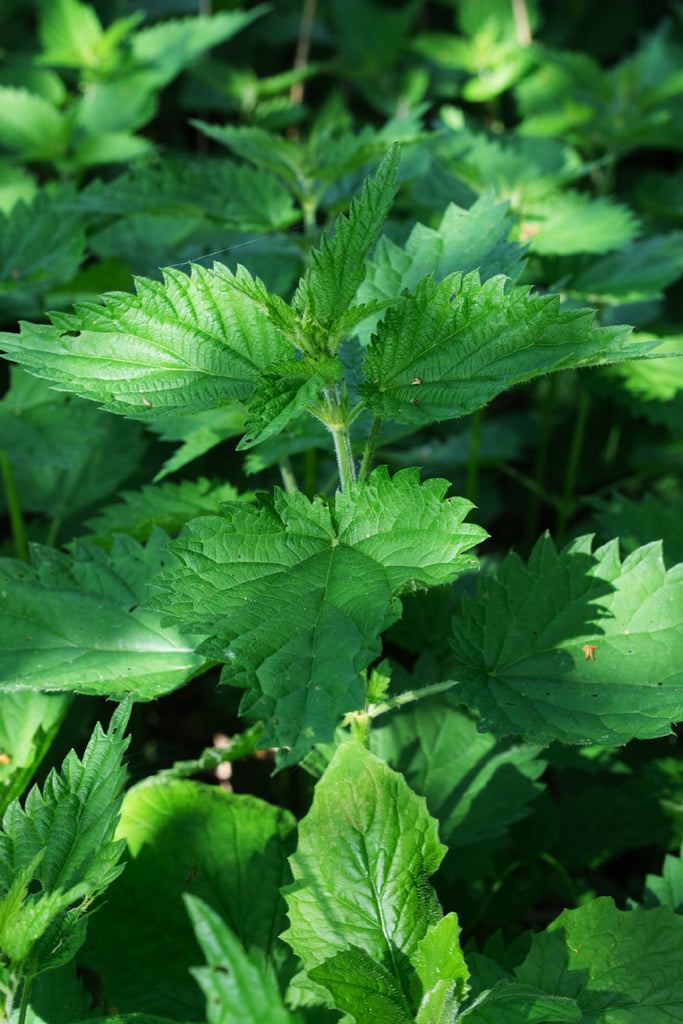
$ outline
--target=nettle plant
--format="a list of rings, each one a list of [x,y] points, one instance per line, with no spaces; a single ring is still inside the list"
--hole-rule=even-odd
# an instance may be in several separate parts
[[[487,533],[468,519],[473,504],[411,466],[391,474],[379,458],[386,441],[480,410],[503,390],[548,373],[645,357],[655,343],[629,340],[629,328],[597,326],[592,309],[560,309],[560,298],[519,285],[524,251],[511,241],[508,209],[484,195],[468,211],[450,205],[437,229],[416,225],[402,247],[380,233],[396,194],[400,152],[396,145],[311,256],[290,303],[241,267],[166,271],[164,282],[138,278],[135,294],[114,293],[1,337],[4,352],[32,374],[123,417],[147,422],[220,408],[246,410],[239,451],[268,444],[282,455],[284,487],[257,496],[234,494],[210,515],[200,485],[147,486],[138,500],[158,522],[180,507],[202,510],[172,539],[156,526],[144,543],[122,532],[109,548],[81,539],[63,549],[34,545],[29,562],[5,558],[0,564],[3,736],[13,744],[0,843],[0,979],[7,1019],[76,1022],[91,1014],[73,964],[101,978],[110,1019],[201,1020],[231,1024],[349,1020],[359,1024],[582,1021],[607,1022],[683,1020],[683,921],[677,912],[682,862],[670,857],[663,878],[650,880],[650,903],[623,912],[607,897],[592,899],[505,947],[500,936],[462,951],[457,905],[444,914],[430,879],[446,856],[462,863],[461,886],[467,887],[468,845],[498,837],[529,811],[548,743],[616,745],[666,735],[683,710],[683,573],[665,569],[657,543],[620,559],[616,540],[595,550],[588,536],[559,549],[542,535],[526,562],[513,553],[479,577],[476,587],[453,592],[453,581],[476,568],[475,550]],[[228,747],[136,784],[121,798],[124,732],[133,703],[154,700],[220,665],[222,683],[244,690],[239,711],[249,725]],[[316,780],[310,808],[298,825],[290,811],[187,778],[199,769],[272,747],[277,769],[300,765]],[[106,733],[97,727],[82,761],[73,754],[19,805],[17,797],[75,693],[106,695],[120,704]],[[405,602],[428,591],[446,595],[450,636],[437,653],[408,668],[383,657],[383,635],[400,628]],[[323,494],[299,491],[287,456],[330,443],[339,477]],[[106,906],[90,917],[93,901],[108,887]]]

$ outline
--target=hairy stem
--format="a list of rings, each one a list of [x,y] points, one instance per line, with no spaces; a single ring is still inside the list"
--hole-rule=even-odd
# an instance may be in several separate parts
[[[348,485],[356,482],[356,475],[350,436],[347,421],[335,388],[327,388],[324,392],[325,403],[327,415],[324,420],[325,424],[332,434],[337,461],[341,491],[345,491]]]
[[[361,481],[366,479],[374,456],[377,440],[382,422],[381,417],[375,417],[365,445],[358,477]]]
[[[454,688],[458,682],[454,680],[447,680],[432,684],[416,690],[409,690],[385,701],[371,706],[367,712],[370,718],[374,718],[396,708]]]

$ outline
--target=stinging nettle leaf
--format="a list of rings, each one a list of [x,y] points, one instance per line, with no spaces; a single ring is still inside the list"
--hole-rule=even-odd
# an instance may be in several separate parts
[[[516,554],[510,554],[493,575],[480,578],[476,598],[462,597],[461,614],[453,619],[456,674],[463,700],[480,711],[480,727],[497,735],[518,733],[531,742],[605,743],[624,744],[634,738],[651,738],[666,735],[683,710],[683,564],[666,571],[659,542],[643,546],[621,562],[615,540],[591,553],[592,537],[578,538],[559,553],[547,535],[536,544],[526,566]]]
[[[152,606],[178,618],[184,627],[216,638],[201,647],[211,659],[227,662],[222,680],[246,689],[240,713],[268,721],[261,744],[292,748],[279,753],[279,764],[296,763],[314,743],[331,739],[336,717],[363,706],[365,697],[360,674],[379,653],[379,636],[401,613],[396,600],[404,591],[447,583],[476,560],[463,553],[486,537],[483,529],[463,521],[472,506],[462,498],[444,499],[448,481],[430,479],[421,485],[417,470],[403,470],[390,479],[386,467],[379,467],[366,482],[336,496],[334,511],[318,498],[312,503],[300,493],[291,496],[277,489],[273,498],[263,495],[260,508],[228,503],[223,518],[204,517],[189,524],[191,533],[170,545],[182,565],[169,567],[153,583],[165,593],[152,601]]]
[[[51,548],[32,548],[33,566],[14,559],[0,559],[0,651],[4,665],[0,690],[31,689],[56,690],[105,695],[132,691],[138,699],[147,700],[173,690],[201,672],[207,661],[194,651],[202,637],[185,635],[173,626],[161,627],[159,614],[139,607],[147,595],[147,582],[172,556],[163,548],[168,536],[156,530],[144,548],[131,538],[119,534],[109,554],[90,544],[75,541],[73,557]]]
[[[414,294],[405,295],[387,311],[364,358],[366,381],[361,392],[372,414],[402,423],[420,424],[459,417],[477,410],[507,388],[552,371],[574,367],[592,366],[648,354],[656,343],[628,343],[629,327],[592,328],[593,310],[559,311],[559,295],[531,296],[528,287],[508,288],[506,279],[498,275],[481,284],[476,271],[464,276],[453,273],[436,285],[430,276],[420,281]]]
[[[680,983],[680,967],[683,950],[683,918],[666,907],[635,911],[619,911],[611,898],[602,897],[576,909],[563,911],[544,931],[532,937],[530,951],[523,964],[514,971],[520,983],[533,985],[556,996],[575,999],[583,1016],[572,1018],[577,1020],[616,1021],[625,1024],[657,1024],[664,1019],[675,1021],[683,1020],[683,990]]]
[[[72,749],[65,759],[60,773],[52,769],[41,792],[36,785],[28,793],[24,807],[15,799],[3,815],[0,842],[0,945],[11,960],[22,960],[30,953],[37,971],[55,967],[73,955],[85,936],[81,914],[89,902],[122,872],[118,863],[124,843],[114,838],[121,802],[125,771],[121,761],[129,740],[123,736],[132,705],[130,698],[115,710],[106,735],[98,724],[80,760]]]
[[[217,406],[231,399],[247,400],[261,371],[271,363],[291,356],[291,345],[256,304],[231,285],[231,273],[224,269],[221,274],[195,266],[190,277],[175,269],[167,269],[164,283],[142,278],[136,280],[137,294],[113,293],[103,297],[104,305],[84,304],[76,306],[74,314],[52,314],[53,326],[23,324],[21,334],[0,334],[0,348],[34,374],[51,379],[61,388],[99,402],[105,408],[143,421]]]
[[[397,189],[397,175],[400,153],[399,145],[394,145],[382,162],[374,179],[366,179],[361,195],[352,199],[350,213],[337,218],[333,238],[323,235],[320,249],[311,253],[310,266],[295,296],[294,304],[300,311],[305,321],[311,320],[324,331],[334,331],[335,323],[351,306],[365,274],[365,259],[376,241],[383,223],[392,205]]]

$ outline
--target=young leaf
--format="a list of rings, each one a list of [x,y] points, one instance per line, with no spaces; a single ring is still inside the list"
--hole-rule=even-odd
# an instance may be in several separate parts
[[[507,557],[494,575],[480,578],[476,598],[462,597],[462,614],[453,620],[456,677],[462,684],[462,698],[481,712],[480,727],[498,734],[519,733],[532,742],[606,743],[621,744],[633,739],[666,735],[683,708],[681,621],[683,614],[683,565],[666,572],[659,543],[644,546],[621,562],[616,540],[591,553],[591,537],[578,538],[559,553],[546,535],[536,545],[526,566],[514,553]]]
[[[106,736],[98,724],[81,761],[72,750],[67,756],[59,774],[53,768],[41,793],[36,786],[30,790],[23,809],[17,800],[12,802],[3,817],[0,835],[0,910],[0,946],[19,971],[29,953],[32,959],[30,974],[45,970],[70,958],[85,937],[81,916],[86,905],[123,870],[118,863],[124,844],[113,839],[120,809],[124,770],[121,760],[129,741],[123,736],[133,703],[129,699],[114,711]]]
[[[220,275],[195,265],[191,278],[177,270],[167,269],[165,284],[147,279],[137,279],[137,295],[115,292],[104,297],[104,306],[85,304],[77,306],[74,314],[52,314],[53,326],[24,324],[20,335],[5,333],[0,336],[0,347],[34,374],[53,380],[62,388],[99,402],[104,408],[144,421],[197,409],[207,409],[233,399],[248,399],[260,372],[271,363],[291,356],[291,345],[256,305],[229,284],[228,271]]]
[[[82,960],[101,976],[108,1001],[126,1012],[142,1011],[200,1022],[205,1011],[201,994],[188,971],[202,959],[182,900],[190,892],[219,914],[252,965],[258,960],[274,986],[275,977],[285,984],[294,969],[290,949],[277,938],[286,924],[286,908],[279,889],[291,879],[287,861],[295,842],[295,821],[290,813],[249,795],[228,793],[217,787],[186,780],[148,779],[126,792],[118,834],[126,837],[129,854],[125,872],[109,890],[106,903],[90,924],[93,941]]]
[[[469,987],[468,983],[469,973],[460,945],[458,917],[451,912],[430,928],[420,943],[413,960],[416,969],[420,1002],[415,1024],[438,1024],[455,1018]]]
[[[244,450],[280,433],[290,422],[312,406],[320,392],[327,387],[333,387],[341,378],[344,369],[337,359],[322,358],[313,367],[305,360],[290,360],[275,364],[263,373],[256,386],[249,405],[249,418],[245,426],[245,435],[237,446],[238,450]]]
[[[320,250],[314,250],[311,254],[310,266],[295,296],[294,305],[301,312],[304,322],[312,321],[324,332],[333,332],[336,321],[354,305],[354,299],[365,274],[365,259],[376,241],[383,223],[392,205],[397,188],[397,176],[400,153],[399,147],[394,145],[382,162],[374,179],[366,179],[361,195],[352,199],[350,213],[337,218],[333,238],[323,235]]]
[[[289,907],[290,928],[283,935],[315,978],[337,990],[339,969],[360,959],[364,981],[353,1005],[365,999],[373,978],[382,985],[383,1003],[395,1003],[404,1016],[389,1019],[403,1020],[410,1009],[411,960],[415,957],[428,930],[440,917],[438,903],[428,880],[442,859],[445,848],[438,842],[437,823],[428,814],[423,800],[411,792],[403,778],[353,740],[340,746],[315,790],[313,806],[300,824],[298,849],[290,860],[295,882],[284,891]],[[373,975],[369,966],[374,961],[379,968]]]
[[[208,966],[190,969],[203,991],[207,1001],[207,1024],[272,1024],[301,1024],[301,1017],[286,1008],[279,991],[267,969],[266,961],[257,951],[247,952],[233,932],[210,906],[190,894],[184,894],[184,901]]]
[[[184,635],[172,626],[160,627],[160,615],[138,607],[147,595],[146,582],[171,557],[164,548],[167,536],[158,530],[144,548],[123,534],[117,537],[109,554],[92,545],[75,541],[73,557],[51,548],[32,548],[33,566],[10,559],[0,559],[0,649],[4,663],[0,690],[27,689],[59,690],[106,695],[129,692],[144,700],[171,691],[198,673],[207,662],[194,651],[201,638]]]
[[[563,193],[555,192],[542,200],[531,203],[524,209],[519,234],[532,251],[544,254],[601,253],[624,248],[632,242],[638,230],[638,223],[629,208],[602,197],[595,198],[570,190]]]
[[[442,500],[448,482],[434,479],[420,484],[417,471],[405,470],[390,479],[386,468],[380,466],[366,482],[336,496],[334,512],[318,498],[311,504],[302,494],[288,495],[276,489],[274,499],[264,495],[259,510],[239,504],[227,505],[224,518],[203,517],[190,523],[190,535],[172,542],[172,549],[183,564],[167,568],[154,583],[167,593],[153,601],[152,606],[178,617],[188,628],[216,637],[202,649],[212,658],[227,662],[223,680],[247,688],[241,713],[268,720],[262,744],[291,748],[279,751],[280,764],[295,763],[316,743],[331,738],[336,717],[364,705],[365,695],[360,674],[379,653],[379,634],[400,614],[396,599],[403,591],[446,583],[475,561],[462,553],[484,538],[484,530],[462,521],[472,505],[463,499]]]
[[[516,243],[507,241],[514,223],[507,203],[498,203],[490,192],[479,198],[467,211],[450,202],[436,230],[418,223],[413,228],[403,248],[399,247],[386,236],[381,236],[372,260],[368,264],[367,276],[358,291],[361,299],[396,299],[406,288],[412,291],[427,274],[432,274],[437,283],[450,274],[458,272],[465,274],[478,269],[481,281],[503,274],[513,281],[517,280],[524,266],[524,250]]]
[[[504,277],[494,277],[481,285],[476,271],[465,276],[452,274],[436,285],[430,276],[421,281],[414,294],[406,295],[388,310],[365,357],[366,382],[361,391],[371,412],[401,423],[420,424],[463,416],[478,409],[507,388],[555,370],[594,365],[643,356],[654,347],[654,343],[628,344],[629,328],[592,328],[593,310],[559,311],[559,296],[530,296],[528,287],[507,288]]]
[[[58,160],[65,152],[68,145],[70,130],[69,118],[53,102],[26,89],[2,85],[0,89],[0,145],[18,151],[25,160]]]

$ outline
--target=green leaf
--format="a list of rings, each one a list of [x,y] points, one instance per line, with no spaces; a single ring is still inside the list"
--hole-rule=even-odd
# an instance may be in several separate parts
[[[171,417],[165,417],[149,427],[159,435],[161,441],[179,441],[183,442],[170,458],[165,461],[163,466],[153,479],[155,483],[186,465],[229,438],[235,437],[243,432],[246,415],[245,407],[241,403],[234,402],[212,409]]]
[[[419,984],[420,1004],[415,1024],[443,1024],[454,1019],[468,989],[469,972],[460,946],[458,917],[454,913],[450,913],[428,929],[413,958]]]
[[[23,324],[21,334],[0,334],[0,347],[36,375],[50,378],[63,388],[99,402],[105,408],[137,419],[149,420],[182,412],[210,408],[231,399],[247,399],[261,371],[271,362],[290,356],[291,346],[257,307],[229,285],[229,271],[219,275],[195,265],[191,278],[177,270],[167,269],[165,283],[137,278],[137,295],[114,293],[104,296],[104,306],[79,304],[74,314],[52,314],[53,326]]]
[[[402,773],[413,790],[426,798],[430,812],[440,820],[440,834],[456,861],[463,847],[507,834],[509,825],[528,816],[530,803],[543,787],[537,781],[547,765],[538,757],[540,747],[524,744],[515,745],[498,741],[490,734],[479,732],[475,721],[460,709],[445,703],[442,697],[421,700],[388,716],[388,724],[377,723],[370,735],[371,750]],[[419,694],[419,680],[415,679],[416,689]]]
[[[578,538],[559,553],[547,535],[536,544],[526,566],[516,554],[509,554],[493,576],[480,577],[476,598],[462,597],[461,614],[453,620],[456,677],[462,685],[457,695],[480,711],[480,727],[501,735],[514,731],[530,741],[548,744],[553,738],[563,742],[621,744],[633,739],[667,735],[683,709],[681,622],[683,603],[683,565],[666,572],[659,543],[644,546],[621,562],[616,540],[591,553],[591,537]]]
[[[136,62],[154,69],[160,87],[173,79],[179,72],[209,49],[229,39],[267,11],[267,5],[262,4],[248,11],[221,11],[212,16],[200,16],[164,21],[136,32],[132,39],[132,51]]]
[[[590,262],[570,278],[565,287],[568,294],[593,303],[615,303],[619,304],[660,300],[664,297],[664,290],[683,275],[683,231],[672,231],[633,242],[622,250],[608,254]]]
[[[481,1001],[462,1015],[471,1024],[578,1024],[586,1019],[583,1015],[575,999],[544,994],[540,989],[530,985],[510,983],[503,980],[484,995]]]
[[[291,878],[286,860],[295,842],[295,822],[290,813],[249,795],[233,794],[216,787],[190,781],[149,779],[131,788],[125,796],[118,833],[126,838],[129,853],[125,872],[108,891],[107,901],[89,925],[94,940],[82,957],[83,963],[101,976],[107,1000],[126,1013],[137,1010],[187,1021],[204,1021],[204,1000],[188,969],[203,961],[182,897],[190,892],[219,914],[242,948],[242,957],[263,964],[274,988],[275,976],[285,983],[293,969],[290,951],[277,937],[285,925],[285,904],[278,890]]]
[[[414,294],[403,296],[386,314],[365,357],[366,382],[361,391],[372,413],[403,423],[419,424],[458,417],[476,411],[505,389],[554,370],[595,365],[645,355],[653,347],[652,343],[628,344],[629,328],[592,328],[593,310],[559,311],[559,296],[530,296],[528,287],[507,288],[504,277],[493,277],[482,285],[476,272],[467,275],[451,274],[438,285],[429,276],[421,281]]]
[[[195,156],[181,159],[168,156],[161,162],[133,166],[125,173],[106,183],[99,180],[89,184],[79,196],[79,207],[97,214],[150,213],[172,213],[178,216],[206,216],[245,232],[267,232],[290,227],[299,217],[289,192],[273,174],[225,159],[220,160]]]
[[[244,450],[280,433],[291,421],[314,405],[318,396],[323,389],[334,386],[343,375],[343,368],[339,360],[326,358],[317,361],[313,366],[306,360],[291,360],[274,365],[263,373],[253,393],[249,407],[249,417],[245,426],[245,435],[237,446],[237,450]]]
[[[520,982],[537,986],[547,992],[576,1000],[584,1016],[575,1018],[626,1024],[660,1024],[663,1012],[670,1021],[683,1020],[683,989],[680,983],[680,965],[683,952],[683,918],[665,907],[644,911],[625,912],[616,909],[612,900],[603,897],[575,910],[566,910],[543,932],[532,937],[530,951],[525,961],[515,972]]]
[[[611,367],[607,372],[618,377],[630,394],[646,402],[670,402],[683,391],[683,358],[678,358],[683,352],[683,335],[671,335],[664,338],[657,338],[657,346],[653,351],[653,355],[666,357]],[[644,340],[654,335],[636,334],[633,339]]]
[[[73,699],[72,694],[46,694],[27,690],[22,692],[4,692],[0,706],[0,752],[8,762],[0,764],[0,816],[10,802],[21,795],[32,778],[55,737]]]
[[[129,700],[115,710],[106,735],[97,724],[81,761],[72,749],[63,763],[61,773],[51,770],[42,792],[35,786],[29,791],[23,809],[18,800],[12,802],[3,816],[0,837],[0,891],[4,898],[0,903],[0,947],[18,969],[29,953],[38,971],[57,965],[72,956],[84,938],[81,916],[88,903],[121,873],[122,866],[118,864],[123,844],[113,839],[121,803],[124,769],[121,760],[129,741],[123,736],[133,703]]]
[[[519,234],[532,251],[543,254],[601,253],[624,248],[632,242],[638,229],[638,222],[627,207],[602,197],[595,198],[574,191],[556,192],[539,202],[531,203],[524,208]]]
[[[627,555],[642,545],[662,538],[664,559],[667,566],[683,562],[683,498],[676,495],[668,502],[649,492],[636,502],[616,493],[607,501],[600,499],[591,499],[590,504],[596,511],[594,517],[599,526],[600,532],[605,538],[619,535],[621,548]]]
[[[414,1019],[408,1007],[399,983],[387,967],[355,944],[329,957],[324,963],[310,969],[309,976],[314,982],[321,985],[331,993],[334,1006],[349,1013],[357,1024],[412,1024]]]
[[[333,238],[323,234],[320,250],[312,250],[309,268],[300,285],[294,300],[295,307],[299,309],[305,322],[311,320],[324,332],[334,332],[336,322],[351,306],[365,274],[365,259],[376,241],[384,221],[392,205],[397,189],[397,176],[400,154],[399,145],[394,145],[383,160],[374,179],[366,179],[361,196],[353,198],[349,214],[339,216],[335,222]]]
[[[0,144],[19,153],[26,160],[57,160],[67,151],[70,135],[70,125],[67,116],[50,101],[25,89],[8,86],[0,86]]]
[[[184,635],[176,627],[160,627],[160,614],[138,607],[147,595],[147,580],[172,557],[165,549],[166,535],[157,530],[144,549],[129,537],[117,536],[109,554],[90,544],[75,541],[73,557],[51,548],[33,547],[33,566],[10,559],[0,559],[0,646],[3,662],[3,676],[0,690],[30,689],[57,690],[105,695],[128,692],[145,701],[176,688],[201,671],[207,662],[194,651],[201,638]]]
[[[190,968],[207,1000],[207,1024],[272,1024],[301,1024],[301,1017],[286,1008],[279,991],[267,969],[266,960],[257,952],[248,953],[235,935],[212,908],[191,894],[185,894],[184,899],[196,936],[206,959],[207,967]]]
[[[300,825],[297,851],[290,860],[295,882],[284,891],[289,907],[290,928],[282,935],[303,961],[307,973],[324,964],[336,975],[352,947],[360,949],[369,985],[369,959],[379,964],[386,996],[392,1001],[396,985],[407,1009],[413,968],[409,966],[429,928],[440,919],[439,906],[428,879],[442,859],[445,848],[438,841],[437,822],[428,815],[423,799],[411,792],[402,777],[354,741],[340,745],[316,789],[312,807]],[[329,962],[340,954],[345,955],[330,966]],[[315,973],[323,979],[325,970]]]
[[[6,217],[0,217],[0,315],[4,321],[18,315],[40,315],[42,311],[42,300],[48,290],[69,279],[75,274],[85,257],[85,218],[79,210],[62,208],[58,200],[53,201],[46,192],[40,192],[30,203],[18,202]]]
[[[41,512],[52,518],[56,524],[110,495],[135,469],[145,450],[146,445],[140,424],[119,421],[101,412],[90,403],[54,390],[46,383],[15,367],[11,367],[11,386],[0,403],[0,448],[5,449],[23,511]]]
[[[101,509],[97,517],[89,520],[87,525],[94,536],[87,536],[88,541],[110,547],[116,533],[125,533],[141,542],[147,541],[156,527],[171,535],[177,534],[188,520],[199,515],[220,514],[222,504],[227,501],[252,500],[253,495],[249,493],[239,494],[236,488],[229,484],[221,484],[201,478],[196,481],[184,480],[177,483],[167,483],[160,486],[148,485],[137,491],[121,491],[119,503]]]
[[[467,211],[450,202],[436,230],[419,223],[413,227],[404,247],[399,247],[386,236],[380,238],[372,260],[368,264],[367,278],[360,287],[359,297],[365,300],[371,298],[394,299],[406,289],[413,290],[427,274],[432,274],[436,282],[455,272],[467,273],[478,269],[482,281],[503,273],[513,281],[518,278],[523,267],[523,248],[508,241],[513,224],[508,203],[497,203],[490,191],[480,198]]]
[[[403,470],[391,480],[385,467],[378,468],[366,482],[336,496],[334,512],[318,498],[312,504],[302,494],[288,495],[277,489],[273,498],[264,495],[259,510],[240,504],[226,505],[224,518],[203,517],[190,523],[190,534],[170,544],[182,564],[165,570],[154,582],[164,593],[151,604],[179,618],[186,628],[216,637],[202,649],[213,659],[225,661],[224,681],[246,688],[241,714],[268,720],[261,745],[291,748],[279,752],[280,764],[296,763],[314,743],[330,739],[337,717],[364,705],[364,689],[360,674],[379,653],[379,635],[400,613],[395,598],[406,590],[446,583],[475,561],[462,553],[484,538],[484,530],[462,521],[472,505],[463,499],[442,500],[448,482],[434,479],[420,484],[417,471]]]
[[[650,874],[646,876],[643,903],[644,909],[651,909],[656,906],[665,906],[679,915],[683,915],[683,847],[677,856],[665,855],[662,872],[660,876]]]
[[[40,37],[43,48],[42,61],[48,65],[82,68],[97,67],[104,34],[102,26],[94,9],[90,6],[75,0],[44,0],[40,5]]]

